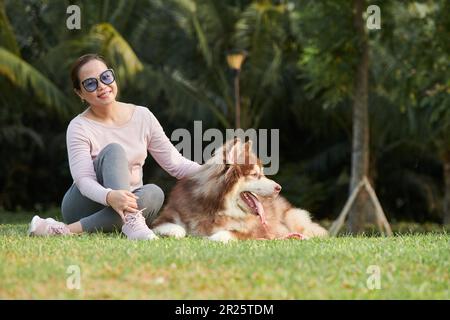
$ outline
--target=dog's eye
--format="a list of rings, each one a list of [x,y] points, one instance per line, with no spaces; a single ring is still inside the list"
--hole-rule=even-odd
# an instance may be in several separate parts
[[[256,172],[255,172],[251,174],[252,177],[259,178],[259,174]]]

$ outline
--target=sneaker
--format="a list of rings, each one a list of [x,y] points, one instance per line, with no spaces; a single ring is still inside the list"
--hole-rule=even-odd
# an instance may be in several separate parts
[[[32,220],[29,226],[28,233],[29,236],[46,236],[63,235],[67,235],[71,234],[69,228],[63,223],[55,220],[51,218],[43,219],[36,215],[35,215]]]
[[[143,209],[135,213],[130,213],[125,216],[125,222],[122,228],[122,232],[126,235],[128,239],[133,240],[152,240],[158,238],[152,230],[148,227],[142,214]]]

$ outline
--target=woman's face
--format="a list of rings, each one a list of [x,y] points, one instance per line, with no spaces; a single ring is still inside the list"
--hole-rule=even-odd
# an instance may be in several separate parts
[[[76,90],[76,92],[80,97],[88,102],[92,106],[106,106],[110,104],[115,101],[117,94],[117,85],[115,81],[108,85],[104,84],[100,79],[101,74],[109,68],[101,61],[97,60],[91,60],[85,64],[81,67],[78,74],[78,78],[80,81],[80,91]],[[90,78],[98,79],[97,80],[98,87],[92,92],[87,91],[84,87],[82,83],[85,80]]]

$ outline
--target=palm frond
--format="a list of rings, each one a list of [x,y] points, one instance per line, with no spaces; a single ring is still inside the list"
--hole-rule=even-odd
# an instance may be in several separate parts
[[[20,57],[20,51],[11,25],[6,14],[5,8],[3,0],[0,0],[0,46],[4,47],[14,54]]]
[[[102,23],[93,26],[88,36],[88,42],[102,55],[112,64],[120,80],[126,82],[132,80],[136,74],[143,70],[143,64],[129,44],[121,34],[109,23]]]
[[[0,128],[0,141],[2,144],[6,142],[11,144],[16,143],[19,138],[23,136],[27,138],[40,148],[44,148],[44,142],[40,134],[34,130],[30,128],[26,127],[22,125],[9,125]]]
[[[194,102],[198,107],[205,107],[209,109],[215,117],[225,128],[229,128],[230,124],[224,115],[224,111],[220,109],[218,100],[223,100],[211,92],[206,92],[202,89],[197,87],[193,82],[185,78],[179,70],[174,70],[169,73],[167,72],[163,74],[166,84],[166,91],[169,95],[168,97],[171,101],[173,105],[181,105],[183,100],[185,105],[186,101]]]
[[[49,79],[38,70],[28,63],[8,50],[0,46],[0,73],[15,85],[25,91],[30,92],[36,96],[38,100],[42,102],[45,106],[61,115],[66,115],[68,107],[72,104],[59,88]]]
[[[195,29],[199,42],[200,49],[208,67],[212,67],[212,53],[209,47],[206,35],[197,17],[193,15],[193,22]]]

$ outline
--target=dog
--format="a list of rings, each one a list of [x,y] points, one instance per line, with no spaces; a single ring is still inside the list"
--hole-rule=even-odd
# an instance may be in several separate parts
[[[264,175],[261,162],[252,151],[252,140],[244,143],[236,138],[227,142],[194,174],[178,181],[170,193],[167,203],[160,214],[150,226],[157,235],[180,238],[188,235],[204,237],[217,241],[226,242],[238,239],[242,240],[251,239],[272,239],[324,237],[328,235],[327,231],[319,225],[311,221],[310,213],[305,210],[294,208],[286,199],[279,195],[281,186]]]

